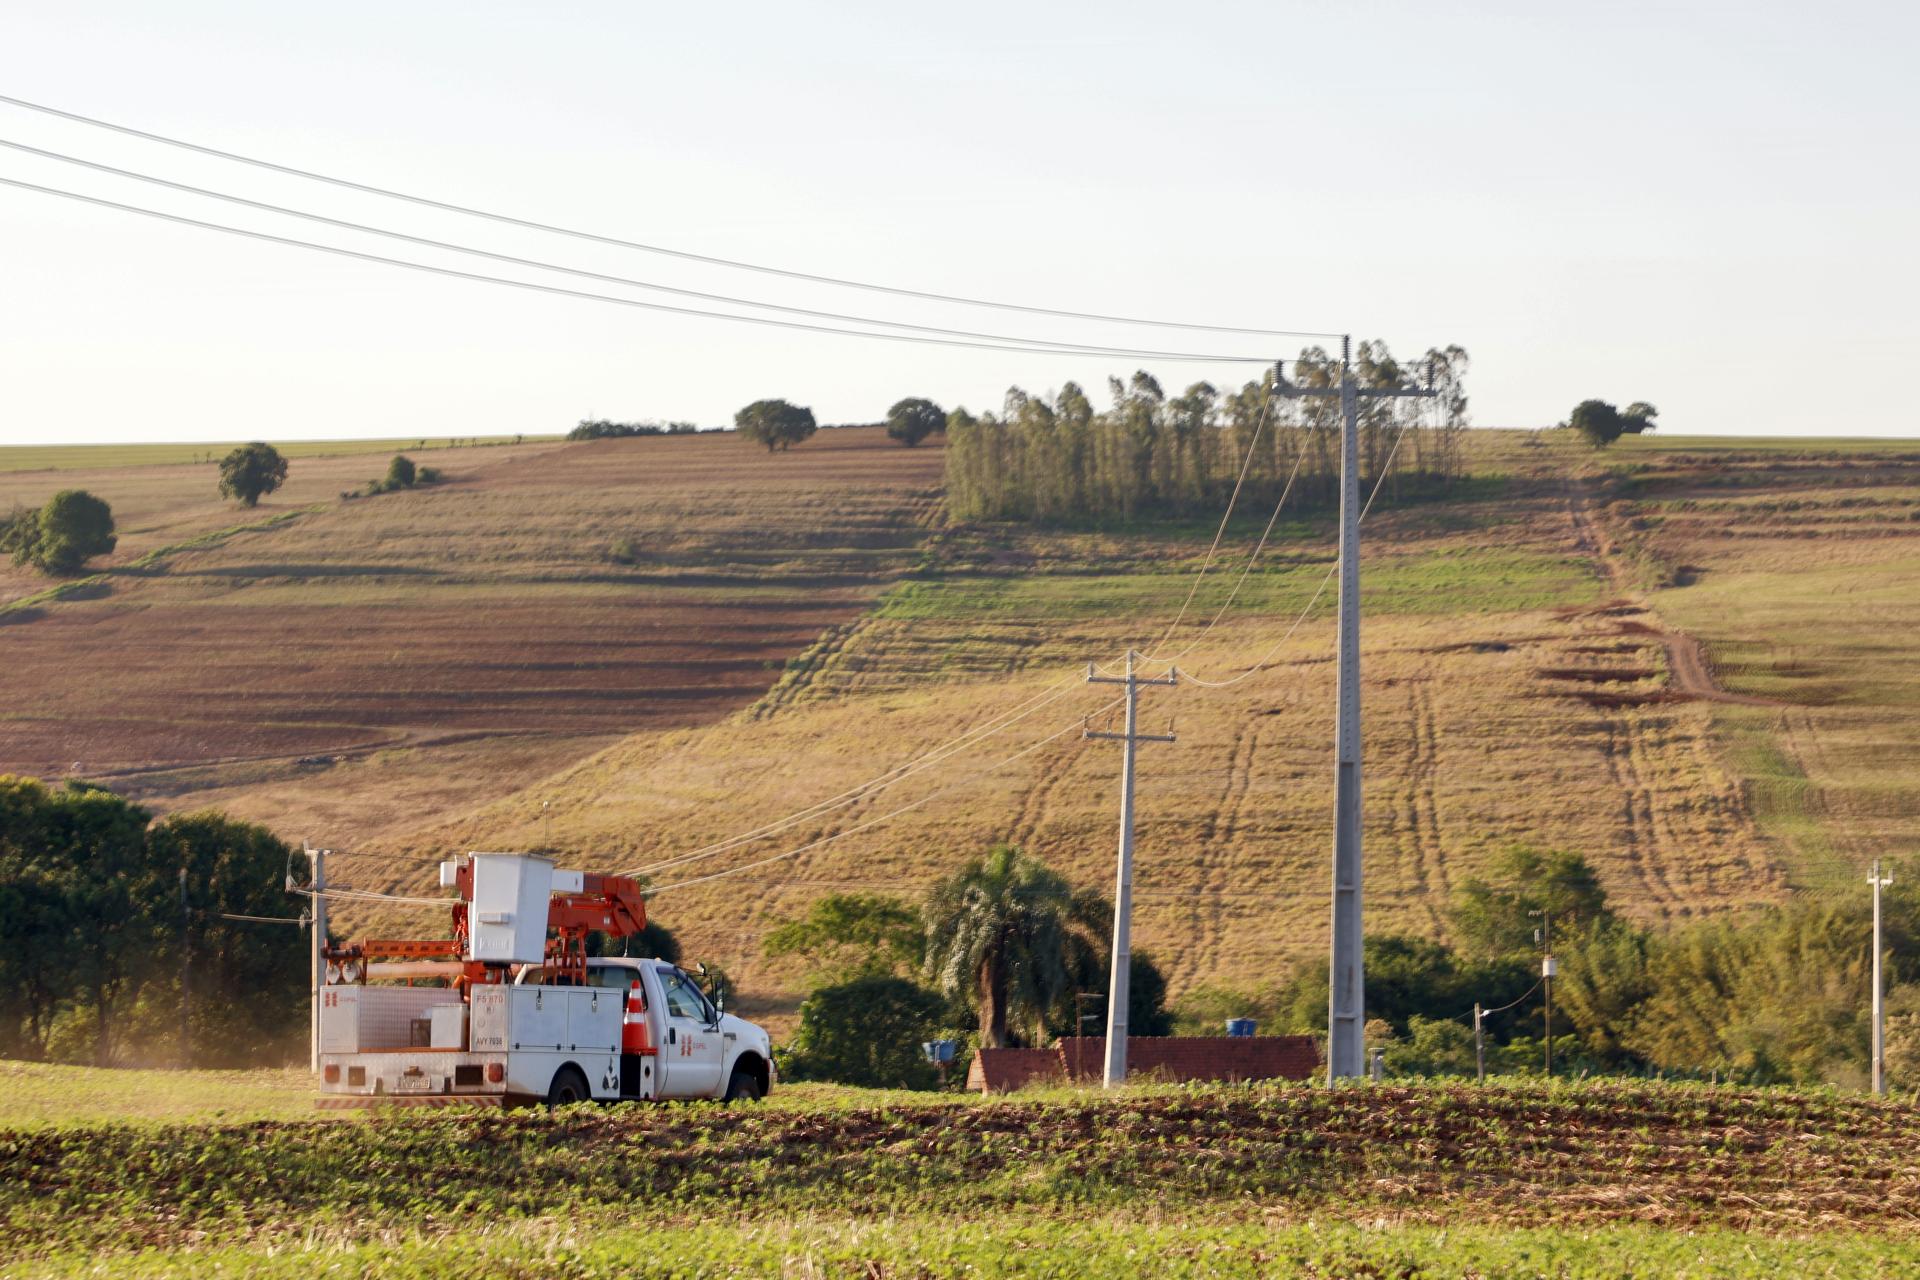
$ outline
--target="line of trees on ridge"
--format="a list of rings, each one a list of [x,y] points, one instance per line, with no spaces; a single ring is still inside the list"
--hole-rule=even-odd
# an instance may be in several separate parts
[[[1203,380],[1172,396],[1146,370],[1109,382],[1109,407],[1099,410],[1079,385],[1069,382],[1049,396],[1034,396],[1016,386],[1008,391],[1001,413],[974,416],[961,407],[948,416],[946,462],[949,511],[956,520],[1077,521],[1191,514],[1220,508],[1235,485],[1250,447],[1253,451],[1242,496],[1273,503],[1298,462],[1294,495],[1304,507],[1338,500],[1340,409],[1338,397],[1272,398],[1271,369],[1261,379],[1225,390]],[[1431,367],[1436,399],[1380,398],[1359,401],[1359,445],[1364,484],[1392,469],[1399,496],[1448,487],[1462,472],[1461,436],[1468,423],[1467,353],[1458,346],[1432,349],[1422,360],[1402,365],[1381,341],[1359,342],[1352,371],[1362,388],[1424,387]],[[1303,350],[1287,376],[1298,387],[1327,388],[1339,385],[1340,361],[1319,347]]]

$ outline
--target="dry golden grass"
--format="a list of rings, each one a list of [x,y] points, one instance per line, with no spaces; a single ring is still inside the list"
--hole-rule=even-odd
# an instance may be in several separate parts
[[[846,836],[751,871],[660,893],[653,909],[703,959],[719,962],[763,992],[786,984],[758,955],[761,932],[823,892],[856,888],[912,895],[993,842],[1014,841],[1090,884],[1111,878],[1119,758],[1114,744],[1081,739],[1080,718],[1111,701],[1111,689],[1080,684],[1080,667],[1153,642],[1177,612],[1211,531],[1189,527],[1129,534],[982,530],[945,539],[932,571],[896,588],[857,625],[832,632],[762,701],[718,725],[635,737],[472,816],[409,840],[412,852],[553,842],[594,868],[645,868],[836,794],[1033,698],[1059,694],[1010,730],[853,806],[824,812],[751,844],[650,873],[660,887],[772,858],[826,836]],[[1528,448],[1501,437],[1482,446],[1512,479],[1473,498],[1379,516],[1368,527],[1365,725],[1369,927],[1438,933],[1451,892],[1510,841],[1575,848],[1592,858],[1619,904],[1640,918],[1666,919],[1776,898],[1788,880],[1715,747],[1709,706],[1667,698],[1665,658],[1649,613],[1623,601],[1566,481],[1579,456],[1557,443]],[[1327,911],[1333,683],[1329,594],[1268,666],[1229,690],[1189,685],[1144,695],[1145,727],[1175,726],[1178,743],[1144,748],[1138,797],[1138,942],[1155,953],[1178,989],[1204,982],[1260,983],[1323,943]],[[1291,527],[1227,615],[1179,665],[1214,681],[1248,670],[1313,595],[1331,554],[1324,519]],[[1224,597],[1209,587],[1190,616],[1205,625]],[[1160,651],[1177,653],[1201,630],[1187,621]]]

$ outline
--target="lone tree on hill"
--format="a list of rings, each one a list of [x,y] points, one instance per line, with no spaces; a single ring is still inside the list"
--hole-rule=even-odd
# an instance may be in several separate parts
[[[116,545],[114,521],[109,504],[88,492],[76,489],[59,492],[38,510],[19,511],[0,524],[0,548],[11,551],[16,564],[31,564],[52,575],[73,573],[89,558],[110,553]]]
[[[811,437],[818,428],[811,410],[780,399],[755,401],[735,414],[735,427],[744,438],[762,444],[771,452],[777,449],[784,450]]]
[[[927,968],[947,996],[964,999],[977,1008],[981,1046],[1006,1047],[1010,1023],[1032,1031],[1042,1029],[1048,1018],[1070,1005],[1076,975],[1098,967],[1099,939],[1110,915],[1110,906],[1097,891],[1074,889],[1061,875],[1011,846],[1002,845],[935,887],[926,904]]]
[[[278,489],[287,477],[287,462],[277,450],[265,443],[253,442],[234,449],[221,460],[219,493],[225,497],[235,498],[248,507],[256,506],[261,497]]]
[[[412,487],[416,482],[418,470],[415,463],[405,455],[395,455],[391,461],[384,483],[387,490],[395,490]]]
[[[895,403],[887,413],[887,435],[909,447],[915,446],[932,433],[945,430],[947,421],[944,411],[931,401],[921,398],[904,398]]]
[[[1647,402],[1634,402],[1623,413],[1610,403],[1595,399],[1581,402],[1570,416],[1568,424],[1578,431],[1595,447],[1604,447],[1611,444],[1623,434],[1639,434],[1655,429],[1654,419],[1659,411]]]

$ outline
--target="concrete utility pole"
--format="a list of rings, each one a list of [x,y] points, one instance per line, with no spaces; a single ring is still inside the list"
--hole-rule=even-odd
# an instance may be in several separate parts
[[[1123,758],[1118,860],[1103,1083],[1109,1089],[1124,1082],[1127,1071],[1127,1056],[1135,762],[1136,745],[1141,742],[1173,742],[1173,734],[1151,735],[1137,733],[1137,697],[1140,686],[1171,686],[1177,683],[1177,672],[1170,669],[1165,677],[1146,679],[1135,675],[1135,651],[1127,651],[1124,677],[1100,677],[1089,663],[1087,682],[1125,685],[1124,732],[1118,734],[1084,729],[1083,737],[1123,741]]]
[[[1364,976],[1363,972],[1361,754],[1359,631],[1360,624],[1358,403],[1362,398],[1435,397],[1436,391],[1405,387],[1361,388],[1353,381],[1350,336],[1342,338],[1341,376],[1338,387],[1305,388],[1286,383],[1280,365],[1275,366],[1275,393],[1288,398],[1339,397],[1342,413],[1339,569],[1339,606],[1335,826],[1333,866],[1328,1055],[1328,1082],[1364,1075]]]
[[[1876,859],[1868,879],[1872,889],[1872,906],[1871,1021],[1872,1094],[1882,1097],[1885,1092],[1883,942],[1881,889],[1892,884],[1891,876],[1882,877],[1880,861]]]
[[[179,869],[178,880],[180,911],[180,947],[181,951],[179,1052],[181,1068],[186,1069],[192,1066],[190,1030],[191,1002],[190,974],[191,970],[191,938],[187,867],[183,863]]]
[[[1542,956],[1541,977],[1544,994],[1544,1041],[1545,1075],[1550,1078],[1553,1073],[1553,1054],[1552,981],[1557,972],[1557,963],[1551,949],[1551,912],[1544,909],[1528,913],[1540,915],[1543,923],[1541,934],[1543,952]]]
[[[310,960],[311,968],[310,1043],[310,1069],[316,1073],[320,1070],[320,1019],[324,972],[323,950],[326,944],[328,921],[327,899],[322,896],[326,887],[325,859],[328,851],[307,845],[306,852],[310,863],[311,917]]]
[[[1483,1007],[1476,1001],[1473,1011],[1473,1017],[1477,1082],[1484,1083],[1485,1075],[1483,1018]]]

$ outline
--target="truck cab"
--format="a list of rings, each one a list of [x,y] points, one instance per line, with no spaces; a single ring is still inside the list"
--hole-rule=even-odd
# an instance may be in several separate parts
[[[719,1010],[687,972],[660,960],[606,957],[589,959],[586,967],[587,989],[624,992],[627,1039],[646,1048],[625,1056],[639,1060],[621,1065],[624,1071],[638,1071],[638,1079],[622,1082],[622,1097],[753,1099],[767,1096],[774,1079],[769,1036],[761,1027]],[[543,966],[527,966],[516,979],[515,987],[546,986],[549,977]],[[643,1035],[632,1035],[636,1014],[643,1018]]]

